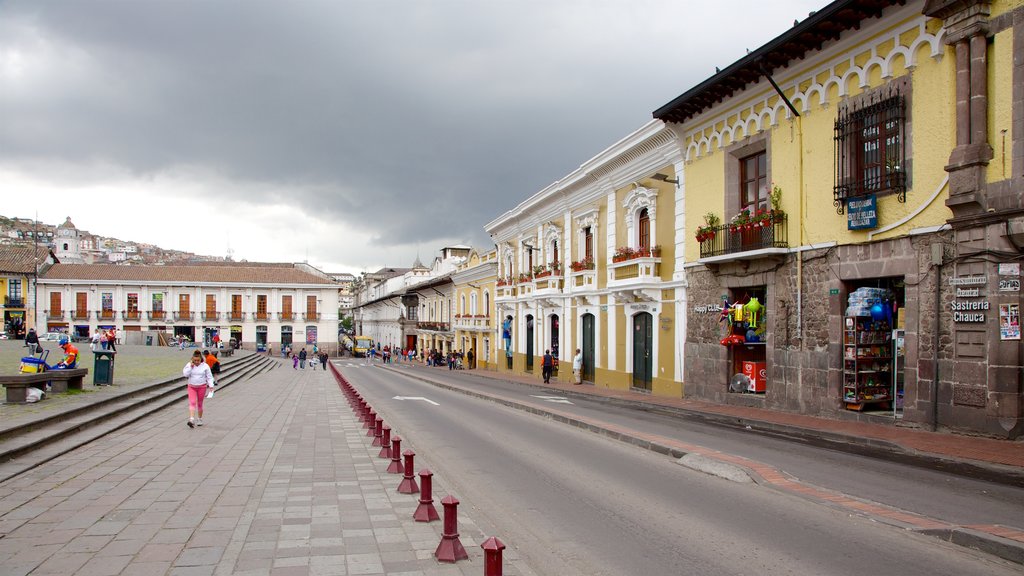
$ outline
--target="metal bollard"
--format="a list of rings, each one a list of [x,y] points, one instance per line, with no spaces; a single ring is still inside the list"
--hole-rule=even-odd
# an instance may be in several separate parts
[[[392,439],[391,458],[391,462],[386,471],[393,474],[402,474],[404,471],[400,458],[401,440],[400,436],[393,436]]]
[[[404,459],[404,476],[398,487],[398,493],[411,494],[419,492],[419,488],[413,476],[414,462],[415,451],[408,450],[403,453]]]
[[[381,446],[381,441],[383,426],[383,419],[379,416],[375,419],[374,438],[370,446]]]
[[[484,550],[484,576],[502,576],[502,552],[506,547],[497,537],[490,537],[481,546]]]
[[[389,425],[384,425],[382,431],[381,451],[379,453],[378,457],[391,459],[391,429]]]
[[[414,520],[420,522],[431,522],[439,519],[439,516],[433,504],[432,493],[432,472],[428,469],[424,469],[419,472],[421,488],[419,504],[413,515]]]
[[[442,539],[435,552],[435,556],[438,561],[454,563],[459,560],[468,559],[468,554],[459,540],[457,524],[457,508],[459,501],[450,495],[441,500],[444,510]]]

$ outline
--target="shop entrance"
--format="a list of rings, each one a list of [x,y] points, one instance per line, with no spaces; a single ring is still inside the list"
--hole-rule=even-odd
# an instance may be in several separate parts
[[[550,341],[549,348],[554,361],[552,375],[557,378],[558,374],[559,362],[559,319],[558,315],[551,315],[549,318],[549,327]]]
[[[195,326],[174,326],[174,333],[175,337],[183,337],[187,338],[189,342],[195,342]]]
[[[651,392],[652,372],[652,355],[653,333],[652,327],[653,323],[651,314],[646,312],[640,312],[633,317],[633,369],[632,384],[633,388],[648,392]]]
[[[847,295],[843,321],[842,345],[843,349],[843,378],[842,403],[848,410],[882,412],[897,418],[902,416],[904,391],[904,329],[903,312],[905,304],[905,284],[903,276],[845,281]]]
[[[726,333],[720,343],[728,347],[729,355],[730,376],[728,390],[732,393],[765,393],[767,389],[767,376],[768,372],[766,347],[767,325],[766,286],[733,289],[726,312]]]
[[[267,326],[263,325],[257,325],[256,328],[256,346],[258,352],[262,352],[266,351],[266,347],[268,339],[268,330]]]
[[[291,326],[281,326],[281,347],[282,351],[291,346],[292,342],[293,331]]]

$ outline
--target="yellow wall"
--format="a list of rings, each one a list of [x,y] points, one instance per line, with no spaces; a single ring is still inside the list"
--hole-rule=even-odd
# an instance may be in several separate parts
[[[996,35],[994,43],[989,44],[988,56],[989,60],[988,92],[989,96],[988,121],[989,134],[988,139],[993,148],[994,156],[987,168],[987,179],[990,183],[1010,178],[1014,173],[1012,162],[1012,152],[1013,132],[1012,128],[1013,36],[1013,28],[1008,28]],[[1018,0],[1015,4],[1024,5],[1024,0]]]

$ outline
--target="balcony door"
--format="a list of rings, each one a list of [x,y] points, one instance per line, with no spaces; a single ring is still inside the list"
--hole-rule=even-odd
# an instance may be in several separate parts
[[[533,371],[534,357],[534,315],[526,315],[526,332],[525,336],[526,340],[526,371],[531,372]]]
[[[582,380],[593,383],[595,375],[595,315],[587,313],[582,316],[582,347],[581,351],[583,356],[582,375]]]

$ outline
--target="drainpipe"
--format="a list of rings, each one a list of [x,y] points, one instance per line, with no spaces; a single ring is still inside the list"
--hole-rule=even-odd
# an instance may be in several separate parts
[[[942,254],[938,254],[938,259],[934,251],[934,244],[933,247],[933,260],[938,260],[935,264],[936,276],[935,299],[935,328],[933,331],[933,373],[932,396],[932,431],[937,431],[938,427],[939,353],[940,331],[939,327],[941,308],[941,286]]]

